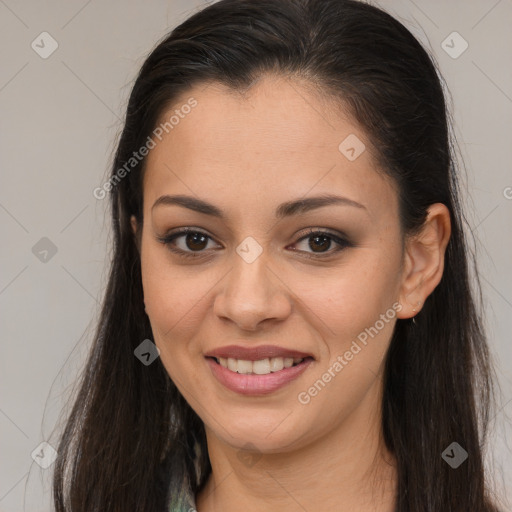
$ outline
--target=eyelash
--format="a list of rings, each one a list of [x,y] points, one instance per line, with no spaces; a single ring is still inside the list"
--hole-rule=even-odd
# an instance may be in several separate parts
[[[345,249],[345,248],[353,246],[348,240],[330,232],[321,230],[314,228],[309,228],[306,234],[299,239],[296,243],[306,239],[311,238],[315,235],[326,236],[339,245],[335,250],[324,253],[318,253],[313,255],[304,251],[296,251],[304,253],[303,256],[307,258],[318,259],[326,258]],[[165,245],[172,252],[184,258],[199,258],[204,256],[203,251],[185,251],[171,247],[171,243],[176,239],[187,234],[199,234],[204,236],[213,241],[211,237],[202,231],[194,228],[184,228],[179,231],[172,233],[162,237],[157,237],[158,241]]]

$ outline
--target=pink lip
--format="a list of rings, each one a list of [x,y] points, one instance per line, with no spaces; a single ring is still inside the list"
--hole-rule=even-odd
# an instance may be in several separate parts
[[[213,374],[219,382],[229,389],[235,392],[246,395],[263,395],[271,393],[284,386],[302,374],[313,361],[311,357],[306,355],[307,358],[301,363],[289,368],[284,368],[280,371],[264,375],[248,374],[239,374],[223,367],[212,358],[208,356],[207,361]],[[245,357],[248,360],[258,360],[256,359],[249,359]]]
[[[206,357],[225,358],[230,358],[253,361],[275,357],[302,358],[313,357],[313,355],[272,345],[265,345],[254,347],[246,347],[235,345],[230,345],[215,349],[205,354]]]

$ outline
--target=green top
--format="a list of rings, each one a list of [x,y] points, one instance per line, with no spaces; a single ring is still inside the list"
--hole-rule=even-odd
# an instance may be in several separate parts
[[[168,508],[169,512],[197,512],[195,506],[195,499],[190,490],[188,489],[183,492],[179,492],[176,494],[173,493],[169,502]]]

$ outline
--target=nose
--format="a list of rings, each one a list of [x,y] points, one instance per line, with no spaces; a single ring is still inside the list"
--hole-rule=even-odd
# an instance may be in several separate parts
[[[233,268],[221,282],[222,286],[214,301],[214,313],[219,318],[233,322],[242,330],[251,331],[258,330],[264,322],[270,323],[284,320],[290,315],[292,308],[291,294],[289,289],[278,272],[270,268],[265,258],[261,256],[250,264],[235,253]]]

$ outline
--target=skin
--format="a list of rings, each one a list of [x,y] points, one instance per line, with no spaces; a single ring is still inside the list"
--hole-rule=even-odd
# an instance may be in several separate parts
[[[395,462],[382,443],[380,418],[383,362],[396,319],[413,317],[441,279],[450,226],[448,209],[442,204],[431,205],[424,228],[416,237],[404,239],[399,225],[397,192],[392,181],[380,172],[371,155],[369,139],[357,123],[295,80],[267,75],[242,95],[217,84],[202,85],[189,90],[177,107],[192,95],[199,104],[148,154],[143,186],[143,226],[131,223],[139,238],[145,306],[162,362],[183,395],[205,423],[209,454],[213,470],[205,488],[196,496],[198,512],[238,511],[242,502],[246,511],[299,511],[326,510],[393,511],[396,477]],[[203,354],[228,343],[249,346],[273,344],[313,354],[315,360],[301,376],[270,395],[247,397],[224,388],[213,376]],[[298,400],[298,394],[308,390],[351,345],[360,333],[371,326],[390,308],[394,316],[306,405]],[[277,221],[273,212],[281,202],[323,194],[338,194],[364,206],[331,205]],[[174,205],[151,206],[163,194],[182,194],[204,199],[226,212],[223,220]],[[157,239],[173,229],[190,226],[211,237],[199,247],[182,235],[173,246],[189,252],[200,251],[206,255],[195,259],[178,256]],[[314,259],[322,251],[306,234],[307,227],[346,234],[352,244],[336,253],[336,241],[323,250],[331,256]],[[368,148],[355,161],[349,161],[337,148],[349,134],[355,134]],[[261,245],[262,253],[249,265],[235,250],[250,235]],[[391,308],[398,301],[400,312]]]

